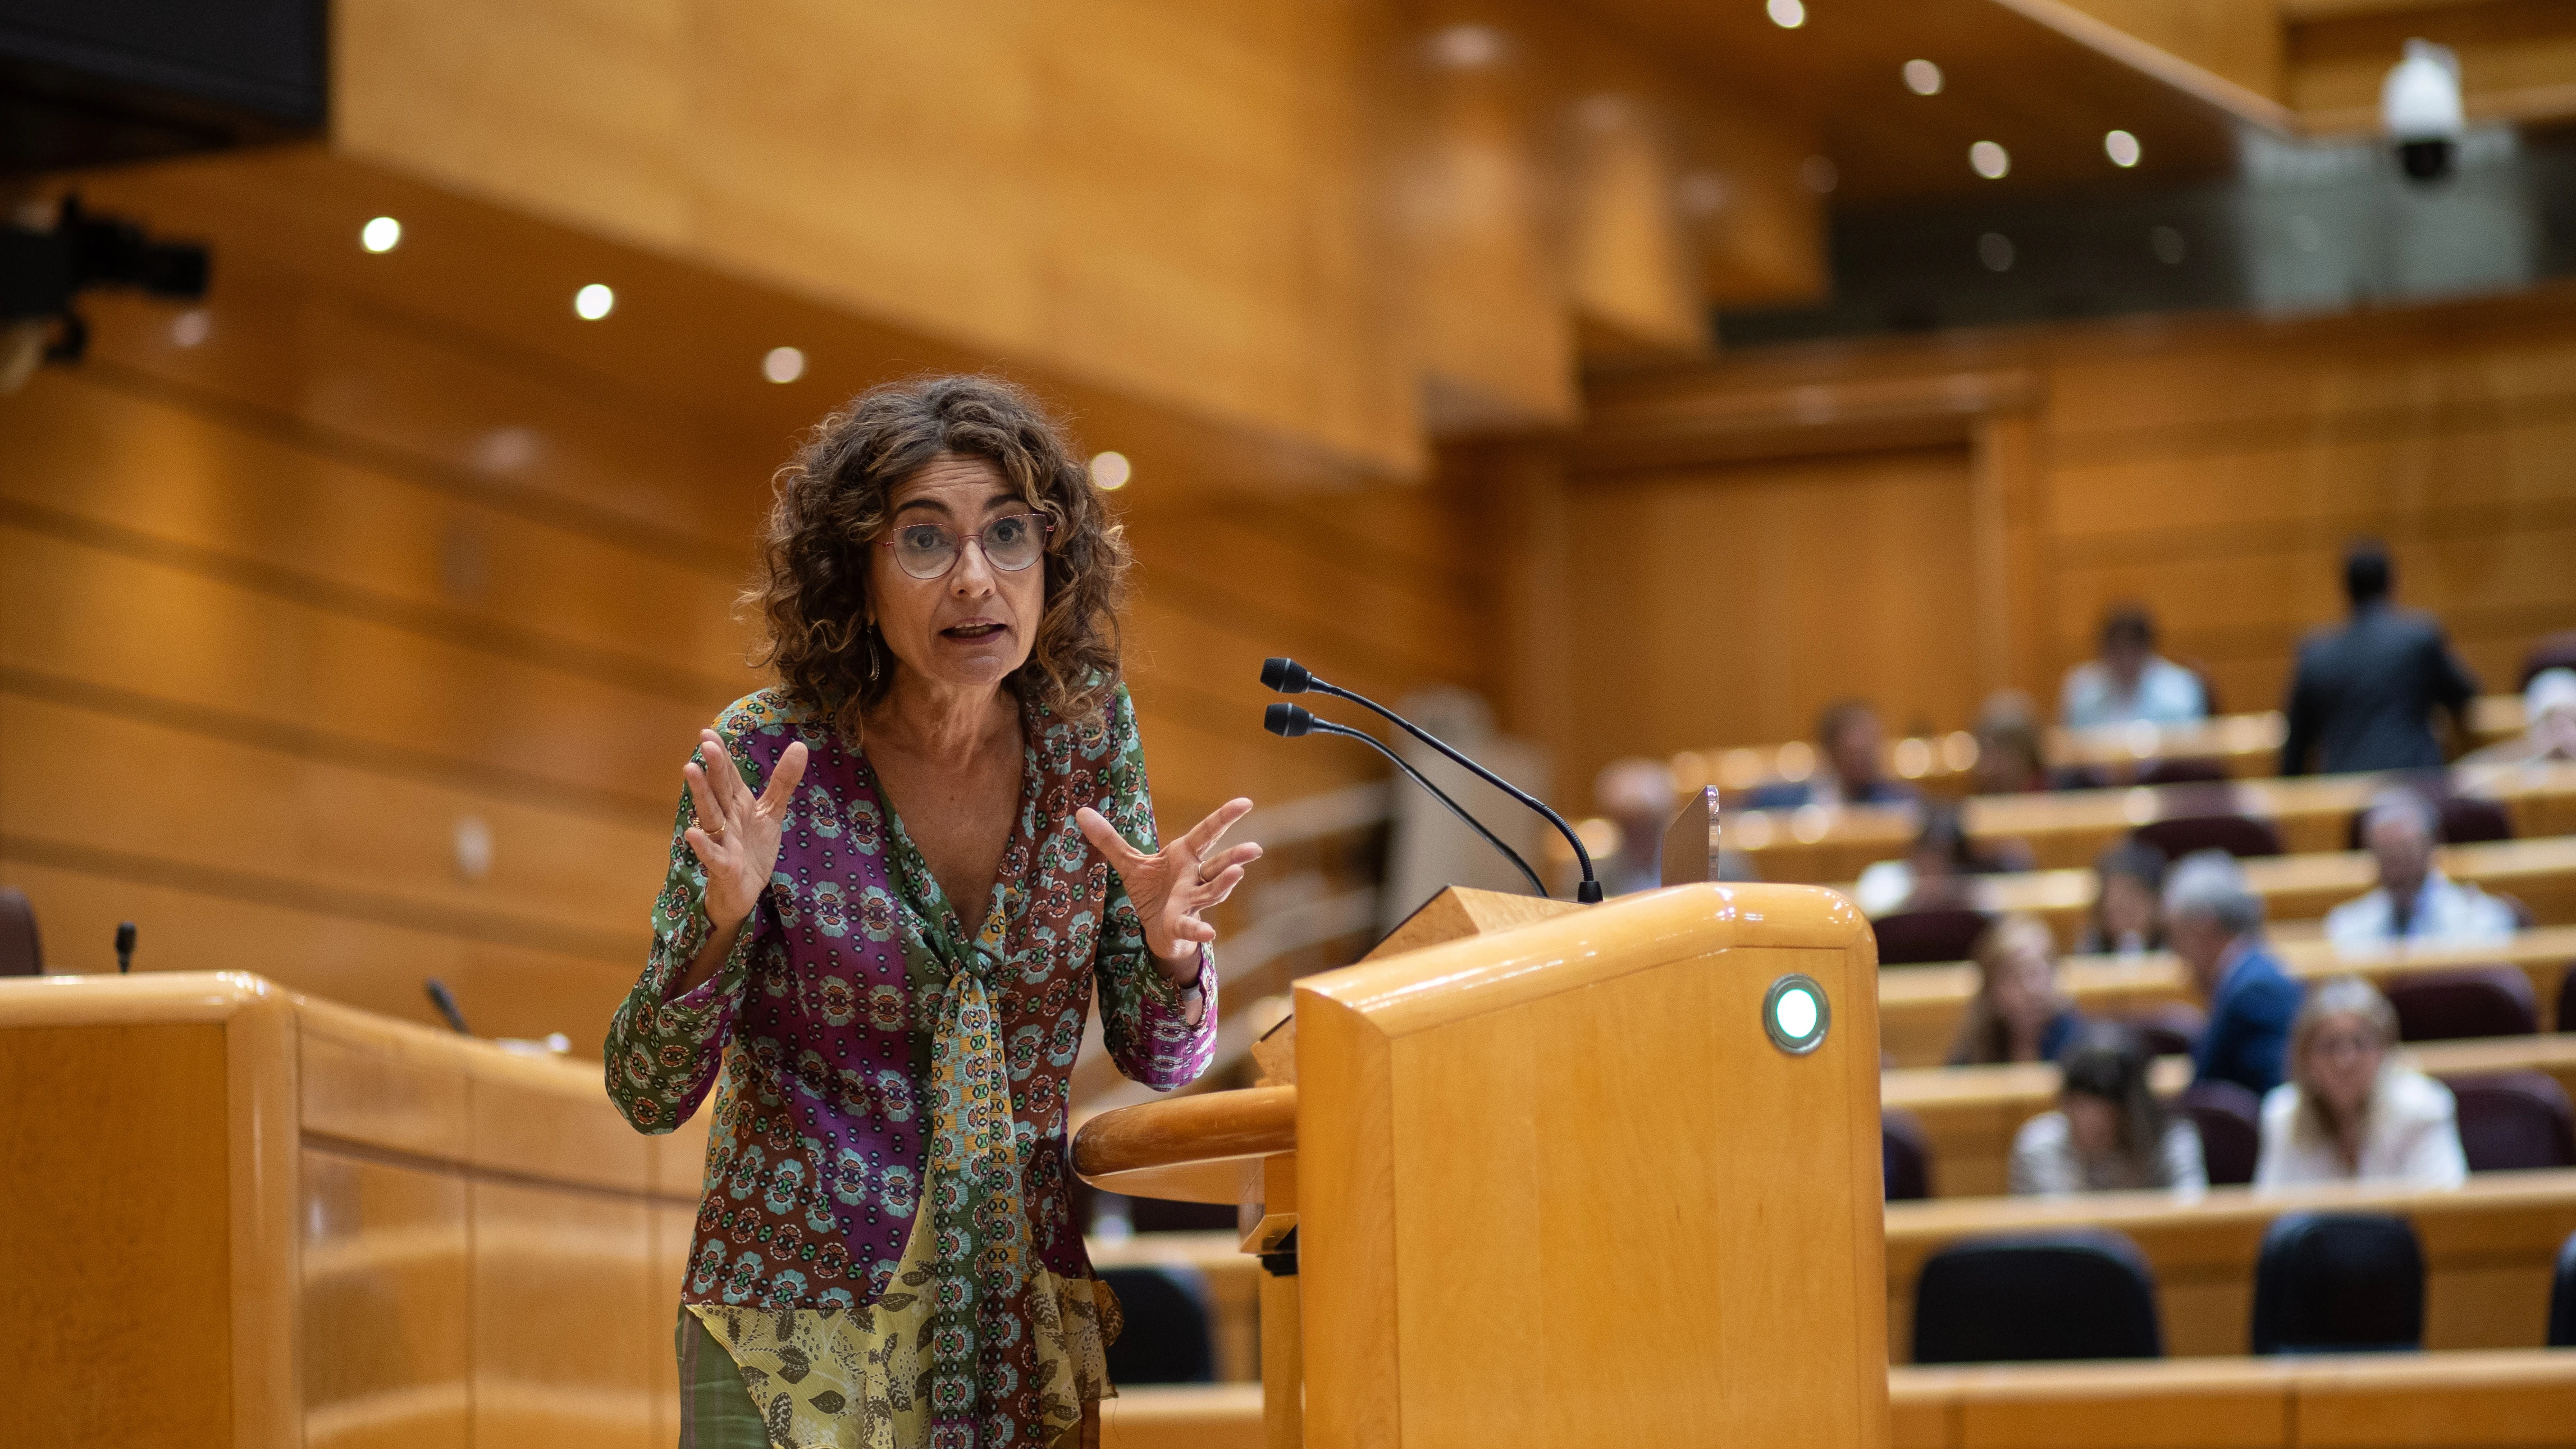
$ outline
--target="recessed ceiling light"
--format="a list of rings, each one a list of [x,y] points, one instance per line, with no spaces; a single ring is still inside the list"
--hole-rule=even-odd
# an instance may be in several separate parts
[[[805,370],[806,360],[800,349],[790,346],[781,346],[772,349],[764,356],[761,366],[762,375],[775,384],[787,384],[798,380]]]
[[[1114,491],[1127,485],[1132,476],[1132,464],[1123,454],[1115,451],[1104,451],[1093,456],[1088,464],[1091,480],[1103,490]]]
[[[1972,145],[1969,152],[1970,165],[1977,174],[1987,179],[2000,179],[2010,172],[2010,158],[2004,147],[1991,141],[1979,141]]]
[[[171,324],[171,340],[180,348],[193,348],[205,342],[211,333],[211,315],[203,308],[193,308],[179,315]]]
[[[2010,270],[2014,263],[2016,254],[2011,240],[2001,233],[1989,232],[1980,236],[1977,245],[1977,251],[1980,261],[1988,270],[1999,273]]]
[[[2174,227],[2161,225],[2152,229],[2150,235],[2150,249],[2159,261],[2169,266],[2180,265],[2187,256],[2187,243],[2183,233]]]
[[[1776,26],[1786,29],[1801,28],[1807,17],[1803,0],[1767,0],[1765,8],[1768,16]]]
[[[1475,70],[1493,65],[1502,58],[1505,48],[1505,39],[1502,32],[1490,26],[1475,24],[1458,24],[1441,29],[1431,37],[1430,50],[1434,61],[1444,67],[1457,70]]]
[[[398,220],[389,216],[377,216],[364,224],[361,229],[360,239],[362,247],[368,252],[379,254],[392,250],[400,243],[403,228]]]
[[[1832,192],[1838,184],[1839,175],[1837,166],[1830,158],[1820,155],[1806,157],[1799,165],[1799,174],[1802,182],[1810,191],[1820,195]]]
[[[2115,129],[2108,132],[2104,139],[2105,152],[2116,166],[2127,168],[2136,166],[2141,156],[2141,145],[2133,134],[2121,129]]]
[[[1914,59],[1905,63],[1902,69],[1904,82],[1909,90],[1920,96],[1935,96],[1942,90],[1944,81],[1943,72],[1937,64],[1925,59]]]
[[[615,293],[605,284],[593,283],[581,287],[576,293],[573,304],[576,314],[584,320],[599,320],[609,315],[615,304]]]

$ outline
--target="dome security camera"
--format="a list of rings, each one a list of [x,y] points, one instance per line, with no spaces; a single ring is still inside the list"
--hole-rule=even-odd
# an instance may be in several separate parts
[[[2407,40],[2404,59],[2391,68],[2383,83],[2381,103],[2383,127],[2393,141],[2402,168],[2411,181],[2430,182],[2449,175],[2465,125],[2458,58],[2450,48],[2419,39]]]

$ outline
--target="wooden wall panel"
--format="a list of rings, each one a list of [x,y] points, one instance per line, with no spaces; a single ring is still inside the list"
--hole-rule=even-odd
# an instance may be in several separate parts
[[[1956,719],[1972,708],[1978,667],[1971,572],[1970,469],[1966,448],[1940,448],[1750,463],[1577,488],[1569,501],[1566,531],[1575,623],[1568,679],[1573,735],[1563,778],[1577,796],[1600,765],[1619,754],[1668,752],[1690,741],[1805,738],[1820,707],[1846,694],[1875,697],[1893,706],[1892,727]]]
[[[1574,722],[1556,738],[1582,770],[1610,755],[1775,742],[1807,733],[1814,690],[1747,666],[1741,651],[1784,649],[1814,675],[1849,664],[1848,689],[1875,697],[1892,727],[1967,728],[1987,686],[2018,686],[2052,711],[2065,670],[2091,656],[2102,612],[2120,601],[2143,601],[2159,618],[2167,653],[2206,665],[2227,709],[2270,709],[2282,702],[2299,639],[2344,617],[2339,556],[2356,535],[2384,538],[2397,560],[2399,602],[2435,613],[2488,689],[2511,690],[2531,639],[2576,623],[2576,288],[2555,286],[2520,297],[2297,322],[2244,318],[2002,332],[1844,349],[1766,349],[1710,367],[1594,378],[1592,430],[1521,451],[1560,457],[1571,476],[1562,559],[1583,628],[1572,668]],[[1911,388],[1923,430],[1942,425],[1940,389],[1977,369],[2029,373],[2031,384],[1974,423],[1981,490],[1935,509],[1855,492],[1820,510],[1807,552],[1784,551],[1765,518],[1817,494],[1807,479],[1890,466],[1882,438],[1846,421]],[[1637,498],[1670,496],[1708,544],[1690,561],[1620,551]],[[1779,610],[1812,595],[1822,628],[1803,634],[1725,606],[1736,588],[1753,586]],[[1749,434],[1732,421],[1786,397],[1811,425]],[[1757,460],[1717,469],[1642,471],[1697,448],[1702,457],[1754,450]],[[1725,641],[1677,647],[1677,620],[1723,619]],[[1974,617],[1974,647],[1952,653],[1922,641]],[[1494,456],[1453,458],[1458,479],[1505,478]],[[1544,677],[1508,689],[1527,720]]]

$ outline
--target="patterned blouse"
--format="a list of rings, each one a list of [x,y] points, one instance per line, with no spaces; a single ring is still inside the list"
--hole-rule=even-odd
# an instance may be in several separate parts
[[[1026,705],[1020,806],[990,901],[970,932],[882,795],[870,765],[818,713],[772,687],[735,702],[714,726],[755,792],[794,739],[809,749],[769,889],[719,971],[692,992],[669,994],[709,934],[703,871],[683,838],[695,809],[683,791],[647,968],[613,1020],[606,1051],[608,1092],[639,1131],[669,1132],[717,1091],[705,1185],[681,1301],[734,1358],[777,1443],[985,1449],[1053,1443],[1109,1392],[1101,1351],[1115,1301],[1096,1289],[1068,1193],[1067,1084],[1096,986],[1108,1049],[1129,1077],[1164,1090],[1196,1078],[1212,1057],[1217,1006],[1213,960],[1202,954],[1198,1024],[1156,965],[1123,884],[1078,832],[1074,811],[1090,805],[1144,850],[1157,848],[1133,706],[1121,685],[1101,721],[1078,725]]]

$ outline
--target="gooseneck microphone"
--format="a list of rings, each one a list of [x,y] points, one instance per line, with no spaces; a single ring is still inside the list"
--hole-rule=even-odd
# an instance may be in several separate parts
[[[1263,724],[1267,731],[1283,738],[1297,738],[1314,732],[1358,739],[1386,756],[1396,766],[1505,857],[1527,878],[1536,894],[1545,899],[1548,893],[1541,879],[1525,860],[1410,764],[1369,733],[1320,719],[1301,707],[1282,702],[1267,705]]]
[[[1546,818],[1567,839],[1581,867],[1582,879],[1576,895],[1580,903],[1598,903],[1605,897],[1587,850],[1574,829],[1553,809],[1403,717],[1365,697],[1319,678],[1291,658],[1273,657],[1265,660],[1260,676],[1265,686],[1284,695],[1316,691],[1349,701],[1383,717],[1433,749]]]
[[[471,1036],[471,1031],[452,993],[442,980],[432,977],[424,980],[425,991],[434,1007],[456,1034]]]

